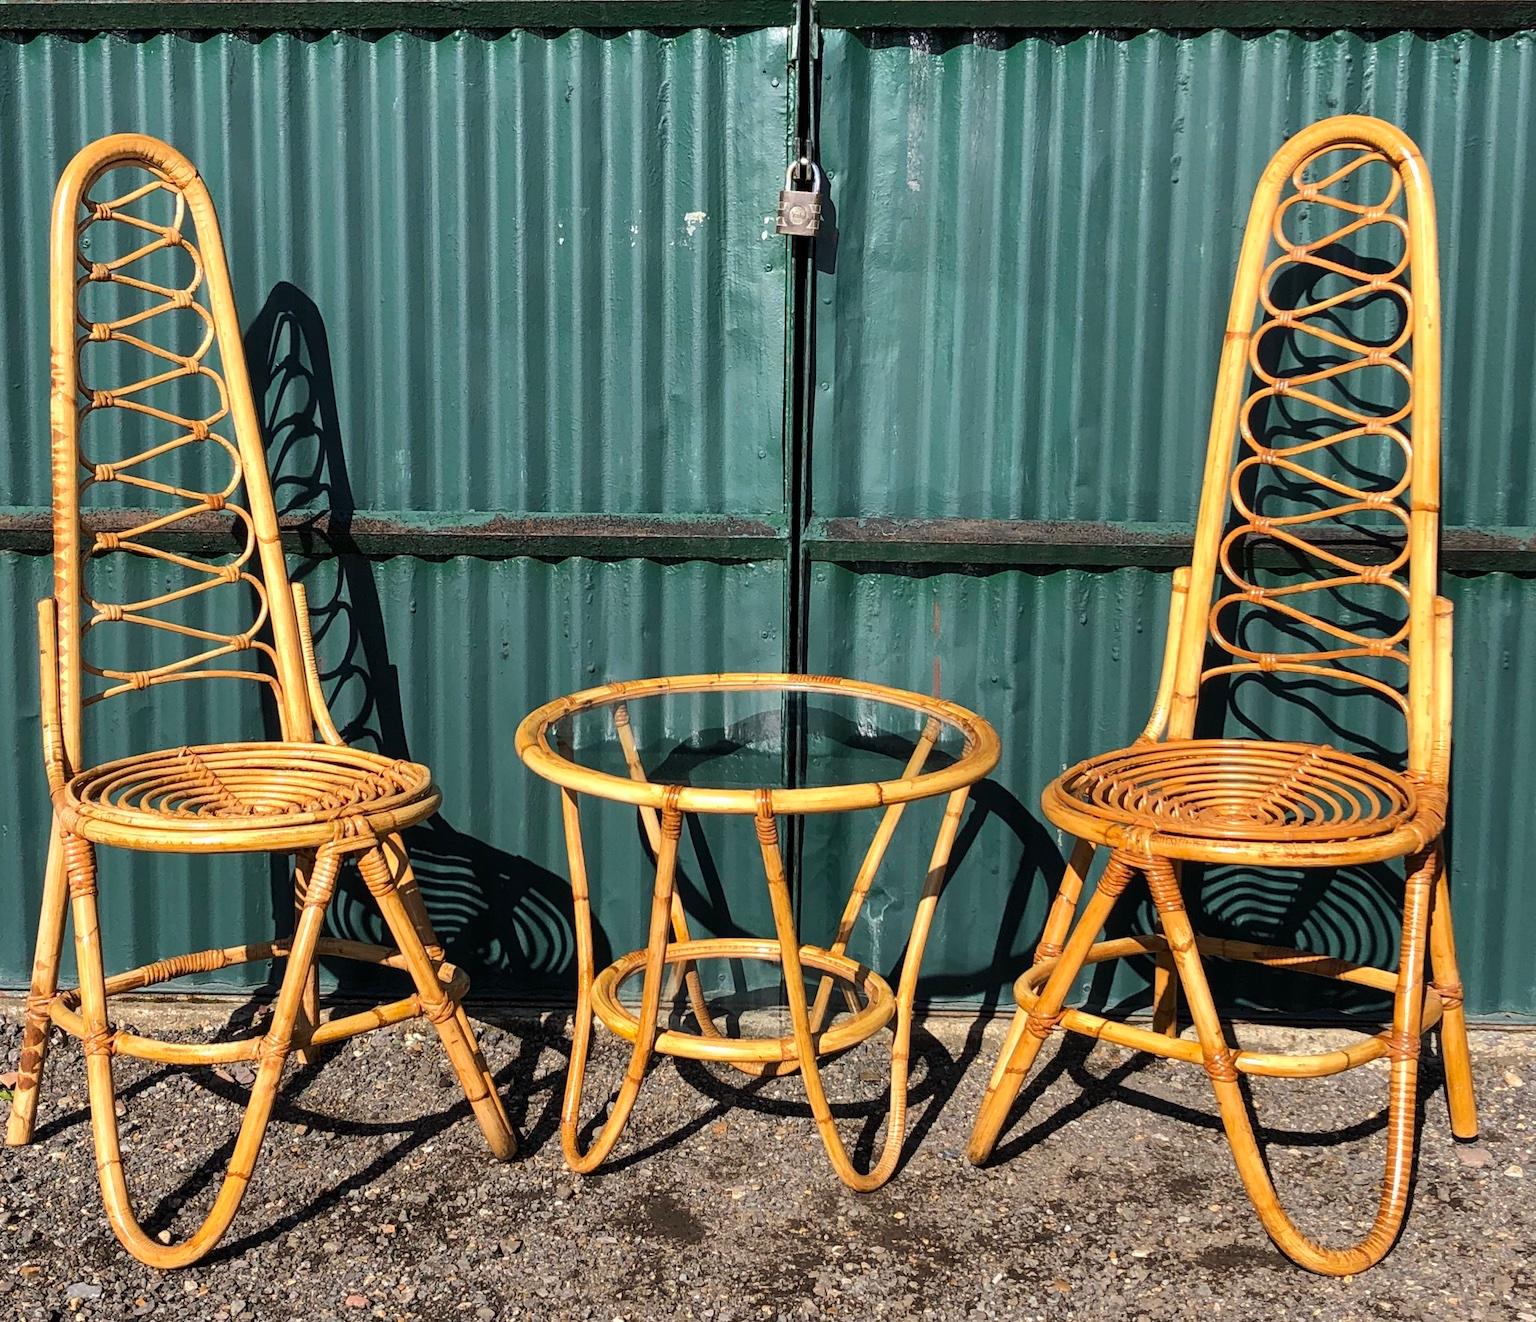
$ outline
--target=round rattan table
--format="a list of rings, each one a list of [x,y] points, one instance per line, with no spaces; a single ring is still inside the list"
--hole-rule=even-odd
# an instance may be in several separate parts
[[[605,1160],[626,1125],[653,1052],[727,1064],[755,1077],[800,1071],[815,1122],[836,1173],[851,1188],[868,1191],[884,1185],[898,1165],[905,1129],[909,1051],[916,978],[970,787],[997,764],[999,737],[980,716],[943,700],[866,682],[824,676],[742,673],[667,677],[609,684],[555,700],[531,713],[516,731],[517,753],[535,773],[559,786],[574,905],[578,985],[574,1036],[561,1120],[562,1147],[571,1169],[588,1173]],[[753,818],[773,922],[772,938],[737,936],[694,939],[676,887],[679,847],[686,815],[731,814]],[[655,863],[647,944],[599,971],[594,968],[590,891],[580,812],[582,795],[634,806]],[[829,945],[801,943],[779,819],[860,810],[879,811]],[[940,797],[945,801],[924,877],[913,879],[919,896],[897,986],[847,955],[849,939],[907,805]],[[869,1039],[894,1020],[884,1147],[867,1172],[856,1169],[836,1130],[821,1076],[821,1059]],[[696,965],[713,960],[778,964],[791,1034],[777,1037],[727,1036],[716,1023]],[[583,1149],[580,1112],[594,1017],[631,1046],[629,1064],[606,1118]],[[661,1028],[658,1021],[669,977],[686,985],[692,1027]],[[638,1012],[621,997],[621,988],[640,978]],[[828,885],[821,857],[806,872],[808,884]]]

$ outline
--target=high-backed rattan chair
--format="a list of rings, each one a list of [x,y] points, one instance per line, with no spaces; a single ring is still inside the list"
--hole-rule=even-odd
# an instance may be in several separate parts
[[[399,832],[433,813],[440,798],[426,767],[348,748],[335,730],[320,689],[302,591],[288,581],[219,228],[207,188],[185,156],[149,136],[118,135],[87,146],[65,169],[56,195],[51,228],[52,444],[54,591],[39,604],[43,740],[53,813],[36,956],[7,1142],[31,1141],[50,1022],[83,1039],[97,1165],[108,1217],[119,1240],[140,1260],[160,1268],[191,1264],[208,1252],[228,1228],[253,1171],[287,1057],[385,1025],[423,1016],[435,1026],[494,1154],[509,1157],[515,1143],[460,1001],[468,983],[436,942]],[[259,851],[295,857],[296,920],[292,938],[177,956],[108,978],[98,930],[96,850],[100,847],[207,855]],[[120,1152],[112,1066],[114,1053],[186,1065],[252,1061],[256,1075],[230,1164],[206,1221],[183,1242],[167,1245],[145,1232],[133,1210]],[[280,739],[160,749],[104,762],[92,761],[83,734],[83,713],[99,704],[194,681],[220,682],[235,707],[241,685],[266,691]],[[108,998],[177,977],[277,957],[286,963],[266,1032],[242,1041],[189,1045],[112,1029]],[[316,956],[361,960],[400,969],[414,982],[414,994],[385,1006],[319,1022]],[[398,949],[324,938],[322,924],[344,860],[354,859]],[[204,558],[176,533],[228,519],[231,552]],[[60,993],[56,985],[67,907],[73,924],[80,988]],[[87,530],[81,505],[107,505],[99,532]],[[143,669],[128,669],[122,654],[154,657]]]
[[[1043,791],[1043,812],[1077,840],[1031,967],[1015,985],[1018,1006],[973,1132],[969,1158],[987,1159],[1043,1041],[1058,1027],[1205,1066],[1247,1191],[1273,1240],[1300,1265],[1329,1274],[1355,1273],[1381,1260],[1400,1232],[1411,1178],[1421,1035],[1438,1022],[1453,1133],[1476,1137],[1475,1107],[1442,847],[1451,741],[1451,604],[1437,595],[1440,395],[1440,311],[1433,198],[1423,157],[1401,130],[1372,118],[1347,116],[1316,123],[1284,144],[1264,173],[1251,208],[1226,328],[1191,565],[1175,572],[1163,670],[1149,725],[1134,745],[1073,765]],[[1282,1209],[1253,1132],[1239,1076],[1316,1077],[1385,1057],[1390,1064],[1386,1175],[1373,1225],[1353,1247],[1326,1248],[1302,1234]],[[1407,859],[1399,967],[1395,972],[1276,947],[1195,935],[1182,888],[1199,867],[1345,869]],[[1392,1027],[1343,1050],[1297,1055],[1231,1049],[1217,1015],[1204,966],[1210,956],[1314,974],[1393,994]],[[1273,694],[1294,685],[1312,710],[1357,698],[1390,705],[1405,757],[1361,756],[1322,743],[1195,737],[1197,714],[1251,682]],[[1151,1028],[1062,1007],[1083,965],[1130,956],[1155,959]],[[1134,875],[1145,876],[1162,933],[1096,940]],[[1072,922],[1097,849],[1109,856],[1075,927]],[[1175,988],[1182,986],[1196,1040],[1175,1035]],[[1359,885],[1347,872],[1332,884]]]

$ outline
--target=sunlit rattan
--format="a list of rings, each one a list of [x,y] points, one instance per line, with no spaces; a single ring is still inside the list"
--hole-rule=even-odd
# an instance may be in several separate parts
[[[1443,854],[1451,739],[1451,604],[1437,595],[1440,398],[1439,294],[1433,197],[1423,158],[1403,132],[1378,120],[1348,115],[1312,125],[1281,148],[1261,178],[1245,233],[1222,354],[1192,564],[1175,572],[1162,674],[1147,729],[1133,746],[1080,762],[1053,781],[1041,796],[1046,817],[1077,837],[1031,967],[1014,986],[1018,1006],[972,1133],[969,1158],[987,1160],[1044,1040],[1060,1028],[1205,1067],[1242,1180],[1264,1226],[1285,1254],[1309,1269],[1338,1276],[1378,1263],[1401,1231],[1412,1174],[1419,1050],[1424,1031],[1438,1026],[1452,1129],[1460,1139],[1477,1136],[1476,1113]],[[1333,1249],[1306,1237],[1280,1206],[1238,1080],[1242,1073],[1301,1079],[1333,1074],[1380,1058],[1390,1064],[1385,1176],[1375,1217],[1356,1244]],[[1399,969],[1376,969],[1274,946],[1196,936],[1186,909],[1179,865],[1202,862],[1254,867],[1347,866],[1407,858]],[[1192,737],[1203,692],[1215,678],[1250,675],[1291,676],[1371,692],[1405,715],[1407,766],[1402,772],[1325,746]],[[1205,979],[1204,958],[1238,960],[1340,980],[1393,994],[1392,1026],[1342,1050],[1294,1054],[1232,1050]],[[1151,1028],[1064,1006],[1084,965],[1148,955],[1155,963]],[[1136,875],[1145,877],[1162,933],[1095,940]],[[1243,550],[1255,536],[1289,550],[1311,573],[1267,584],[1248,575]],[[1347,315],[1361,298],[1389,300],[1401,313],[1401,328],[1382,343],[1352,336]],[[1373,410],[1331,387],[1361,370],[1396,374],[1401,399]],[[1276,445],[1255,422],[1258,409],[1303,401],[1307,435]],[[1276,297],[1278,281],[1297,272],[1333,279],[1335,290],[1295,307]],[[1278,514],[1255,508],[1266,472],[1311,501]],[[1323,463],[1367,440],[1395,458],[1387,473],[1367,474],[1358,462]],[[1387,176],[1383,193],[1363,200],[1338,191],[1367,166]],[[1369,522],[1368,554],[1325,532],[1358,517]],[[1291,225],[1298,206],[1335,219],[1310,241]],[[1372,263],[1353,255],[1366,234],[1386,235],[1392,257]],[[1253,646],[1243,628],[1256,617],[1274,623],[1275,651]],[[1266,347],[1290,335],[1323,352],[1286,360]],[[1343,591],[1372,605],[1350,621],[1328,612]],[[1196,1031],[1192,1042],[1176,1035],[1179,987]],[[1110,854],[1074,925],[1097,849]]]
[[[1400,857],[1407,849],[1421,849],[1438,836],[1444,823],[1434,795],[1421,806],[1413,779],[1369,760],[1322,745],[1221,739],[1170,740],[1137,744],[1083,761],[1049,784],[1042,799],[1052,820],[1076,834],[1111,847],[1193,861],[1222,861],[1265,841],[1306,848],[1307,862],[1324,863],[1331,852],[1347,862]]]
[[[653,1052],[724,1063],[753,1076],[800,1072],[816,1124],[832,1166],[845,1185],[862,1192],[879,1188],[895,1173],[905,1136],[910,1043],[917,975],[970,787],[997,763],[998,737],[987,721],[951,703],[867,682],[824,676],[735,673],[670,677],[609,684],[555,700],[531,713],[516,730],[516,750],[531,769],[559,786],[576,920],[577,1004],[561,1122],[562,1147],[569,1167],[588,1174],[604,1163],[627,1124]],[[635,699],[668,693],[747,691],[831,693],[905,708],[920,717],[922,729],[902,775],[892,780],[804,788],[777,786],[727,789],[653,781],[640,761],[628,708]],[[729,938],[694,940],[675,886],[678,846],[686,813],[752,814],[774,918],[775,939]],[[647,945],[598,972],[595,967],[589,886],[579,811],[579,794],[635,805],[656,863]],[[800,943],[778,830],[778,816],[883,808],[829,947]],[[908,803],[943,796],[945,808],[918,901],[896,989],[845,954],[859,915]],[[856,1168],[836,1128],[821,1077],[820,1058],[865,1040],[894,1019],[889,1100],[883,1142],[867,1171]],[[781,964],[792,1034],[786,1038],[731,1038],[716,1025],[694,965],[701,958],[758,959]],[[580,1115],[594,1017],[631,1046],[628,1067],[607,1115],[586,1148],[582,1148]],[[576,712],[607,707],[629,771],[627,779],[588,767],[557,751],[550,729]],[[668,967],[681,971],[698,1032],[659,1029],[658,1019]],[[923,769],[945,724],[961,733],[959,755],[930,772]],[[838,982],[851,998],[852,1015],[828,1025],[830,998]],[[638,974],[643,978],[638,1014],[619,1004],[618,987]],[[806,968],[822,973],[814,1000],[807,1001],[803,975]]]
[[[242,832],[283,832],[294,849],[315,848],[333,840],[336,823],[362,815],[375,837],[405,828],[435,812],[440,799],[428,770],[417,764],[343,746],[255,742],[169,749],[102,764],[72,777],[63,787],[57,811],[63,828],[96,842],[114,844],[122,831],[157,839],[160,848],[175,845],[164,839],[167,819],[199,827],[215,827],[236,837]],[[199,849],[197,828],[187,833],[189,846]]]
[[[183,155],[151,137],[118,134],[86,147],[65,169],[55,198],[51,240],[52,439],[54,591],[38,605],[43,741],[54,812],[35,959],[7,1143],[31,1142],[51,1021],[82,1039],[99,1177],[109,1223],[125,1248],[152,1267],[186,1266],[207,1255],[232,1223],[257,1159],[287,1058],[386,1024],[424,1016],[435,1027],[493,1152],[509,1157],[514,1140],[461,1004],[468,979],[442,958],[399,831],[433,813],[440,799],[426,768],[345,747],[321,695],[302,588],[289,585],[218,224],[206,186]],[[293,854],[296,924],[293,938],[175,956],[107,978],[97,926],[97,845],[160,852]],[[180,1243],[162,1241],[142,1228],[133,1208],[120,1150],[111,1057],[120,1053],[180,1065],[252,1060],[257,1073],[224,1178],[204,1223]],[[97,704],[173,684],[229,681],[259,685],[269,691],[281,739],[164,749],[95,764],[85,755],[81,712]],[[176,978],[275,958],[285,961],[281,986],[264,1034],[241,1042],[181,1045],[111,1027],[107,998]],[[320,1022],[316,976],[319,956],[358,960],[408,973],[414,993],[389,1004]],[[345,861],[355,861],[398,949],[321,937],[326,910]],[[154,593],[134,600],[112,599],[96,586],[95,567],[110,556],[149,563]],[[189,519],[225,518],[234,534],[231,553],[203,560],[165,539]],[[93,644],[126,629],[157,659],[139,670],[112,663]],[[85,527],[81,506],[109,487],[126,492],[109,526]],[[110,453],[94,420],[122,414],[134,425],[128,453]],[[57,989],[67,909],[72,920],[80,989]],[[199,609],[216,595],[241,624],[228,633],[211,628]],[[188,451],[207,459],[201,484],[188,486]],[[103,308],[106,294],[126,305]]]

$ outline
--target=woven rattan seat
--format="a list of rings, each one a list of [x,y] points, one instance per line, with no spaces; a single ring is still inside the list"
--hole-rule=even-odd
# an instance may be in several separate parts
[[[76,775],[63,786],[61,812],[69,828],[89,839],[98,826],[155,833],[194,827],[198,849],[204,848],[204,828],[213,824],[227,831],[291,831],[295,848],[318,845],[336,834],[335,825],[363,814],[375,832],[397,830],[431,814],[438,802],[429,770],[417,764],[347,747],[250,743],[197,746],[163,750],[103,764]]]
[[[1051,782],[1042,798],[1053,820],[1069,820],[1076,833],[1099,844],[1186,859],[1221,859],[1227,846],[1282,841],[1325,849],[1334,844],[1354,862],[1375,843],[1384,859],[1402,854],[1405,840],[1420,848],[1437,835],[1442,825],[1435,794],[1421,796],[1413,778],[1323,744],[1211,739],[1138,743],[1082,761]]]
[[[1017,1009],[973,1130],[968,1156],[988,1159],[1043,1043],[1059,1028],[1205,1068],[1247,1193],[1276,1244],[1303,1267],[1342,1276],[1380,1262],[1403,1227],[1412,1176],[1421,1036],[1437,1026],[1453,1134],[1476,1137],[1476,1111],[1443,845],[1451,755],[1452,603],[1437,593],[1440,492],[1440,310],[1433,197],[1423,157],[1401,130],[1376,119],[1347,115],[1311,125],[1282,147],[1263,174],[1249,215],[1224,337],[1191,562],[1173,571],[1163,665],[1149,722],[1135,743],[1075,764],[1047,785],[1040,804],[1048,821],[1075,837],[1031,965],[1014,984]],[[1283,1209],[1257,1138],[1239,1076],[1319,1077],[1385,1058],[1390,1072],[1385,1174],[1374,1216],[1348,1245],[1331,1246],[1307,1236]],[[1310,896],[1401,862],[1404,900],[1397,969],[1354,963],[1325,954],[1198,932],[1207,864],[1257,885],[1290,884],[1300,869],[1328,870],[1304,883]],[[1211,958],[1341,980],[1392,996],[1392,1024],[1343,1049],[1298,1053],[1233,1049],[1204,969]],[[1131,958],[1152,964],[1150,1028],[1066,1004],[1086,965]],[[1136,877],[1144,878],[1160,930],[1099,939]],[[1405,771],[1318,743],[1281,742],[1295,732],[1390,749],[1402,731]],[[1230,728],[1247,738],[1195,738],[1195,732]],[[1193,1040],[1178,1032],[1181,1001],[1194,1028]]]

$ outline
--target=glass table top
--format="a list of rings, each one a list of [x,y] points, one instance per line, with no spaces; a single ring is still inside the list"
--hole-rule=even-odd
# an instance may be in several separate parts
[[[610,685],[556,700],[530,715],[518,731],[518,752],[536,772],[567,787],[625,801],[661,805],[668,786],[684,787],[678,804],[685,811],[757,812],[762,791],[771,792],[774,812],[836,810],[926,797],[972,784],[996,763],[997,739],[989,724],[973,713],[939,699],[851,680],[781,675],[725,676],[676,676]]]

